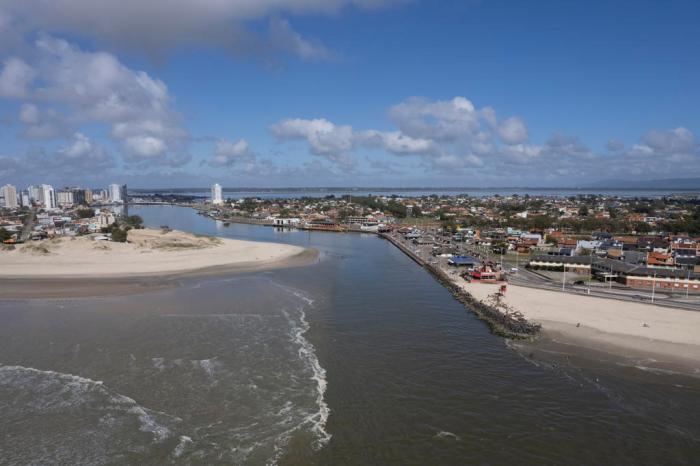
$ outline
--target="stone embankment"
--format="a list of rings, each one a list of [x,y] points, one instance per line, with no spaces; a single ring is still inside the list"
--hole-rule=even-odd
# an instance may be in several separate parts
[[[438,267],[428,263],[389,234],[383,234],[378,235],[388,240],[413,260],[428,271],[453,294],[453,296],[480,319],[486,323],[494,334],[513,339],[531,339],[537,336],[540,330],[540,325],[529,322],[520,314],[503,307],[489,304],[477,299],[457,285],[450,276]]]

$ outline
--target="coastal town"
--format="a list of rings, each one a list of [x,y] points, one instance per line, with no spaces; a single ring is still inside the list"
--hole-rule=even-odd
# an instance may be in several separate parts
[[[218,183],[212,186],[210,196],[176,196],[158,193],[128,195],[126,185],[112,184],[103,189],[68,187],[59,190],[43,183],[20,191],[10,184],[0,188],[0,238],[5,249],[21,243],[62,236],[92,235],[96,241],[126,241],[123,231],[140,224],[140,219],[128,214],[128,205],[173,204],[195,208],[199,213],[225,223],[248,223],[280,228],[291,228],[335,232],[374,233],[400,241],[425,260],[447,266],[468,282],[510,282],[556,290],[594,294],[614,294],[620,297],[694,307],[699,303],[692,295],[700,295],[700,200],[694,195],[679,195],[650,198],[583,194],[576,196],[493,195],[480,197],[436,194],[413,197],[394,195],[379,195],[272,198],[224,196],[224,191]]]

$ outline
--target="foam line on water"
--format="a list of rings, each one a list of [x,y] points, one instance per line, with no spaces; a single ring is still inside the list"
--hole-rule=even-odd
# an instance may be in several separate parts
[[[316,414],[308,417],[307,421],[312,423],[313,427],[312,429],[317,436],[319,448],[325,445],[330,440],[331,436],[325,429],[326,424],[330,413],[330,409],[325,401],[325,394],[327,387],[326,371],[320,364],[315,352],[313,345],[306,339],[304,335],[310,327],[307,321],[305,312],[302,309],[300,318],[302,325],[296,335],[297,340],[300,345],[299,353],[311,366],[317,386],[317,397],[316,399],[319,410]]]
[[[103,395],[111,402],[119,407],[125,412],[136,416],[139,421],[140,431],[152,433],[156,442],[161,442],[171,435],[170,430],[157,422],[152,413],[156,413],[176,420],[180,419],[161,412],[153,411],[140,405],[133,399],[127,396],[113,392],[104,386],[103,382],[71,374],[48,370],[41,370],[35,368],[15,365],[11,366],[1,365],[0,370],[0,385],[10,383],[18,375],[30,375],[49,378],[50,381],[57,381],[74,396],[79,396],[94,391]]]
[[[305,335],[311,326],[306,319],[306,314],[303,306],[299,308],[300,315],[298,324],[294,320],[290,318],[286,311],[282,311],[285,315],[292,325],[292,336],[294,341],[299,347],[299,356],[305,362],[312,372],[312,378],[316,383],[316,403],[318,407],[318,412],[307,416],[304,422],[311,425],[311,429],[317,439],[315,446],[317,448],[321,448],[329,442],[331,438],[331,434],[326,431],[325,428],[331,410],[325,401],[325,394],[327,387],[326,371],[321,365],[316,354],[314,346],[306,339]],[[307,306],[313,306],[314,300],[301,291],[293,288],[275,284],[277,286],[289,292],[304,303]]]

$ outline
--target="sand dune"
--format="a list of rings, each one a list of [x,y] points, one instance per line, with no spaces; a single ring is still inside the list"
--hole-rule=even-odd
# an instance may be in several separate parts
[[[127,243],[96,241],[90,237],[60,238],[18,245],[13,251],[0,251],[0,278],[38,278],[47,279],[164,276],[211,269],[262,268],[278,266],[303,254],[305,249],[298,246],[197,236],[178,231],[163,232],[159,229],[130,230]]]

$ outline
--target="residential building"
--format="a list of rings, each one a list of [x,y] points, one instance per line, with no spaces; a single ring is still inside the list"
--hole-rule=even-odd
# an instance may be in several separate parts
[[[217,183],[216,183],[212,186],[211,190],[211,194],[212,204],[217,205],[221,205],[225,202],[223,200],[222,189],[221,185]]]
[[[28,194],[30,202],[37,202],[37,203],[41,202],[41,188],[38,186],[29,185],[27,189]]]
[[[39,202],[47,209],[55,209],[57,206],[56,198],[54,188],[50,185],[44,184],[40,186],[39,193]]]
[[[57,202],[60,207],[66,207],[74,205],[74,196],[72,191],[68,191],[62,190],[57,193]]]
[[[17,208],[18,206],[17,192],[15,186],[8,184],[1,188],[0,193],[4,200],[4,207],[9,208]]]
[[[108,201],[112,203],[118,204],[127,203],[127,185],[111,184],[108,189]]]

